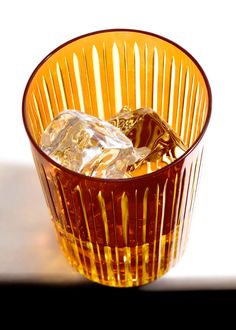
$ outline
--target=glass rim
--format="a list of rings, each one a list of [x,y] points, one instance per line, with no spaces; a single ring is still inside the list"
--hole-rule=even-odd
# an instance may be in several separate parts
[[[72,175],[81,179],[88,180],[106,182],[120,182],[125,183],[125,182],[141,180],[146,178],[150,178],[158,175],[174,167],[180,163],[195,149],[202,139],[206,131],[210,121],[212,110],[212,97],[211,88],[207,77],[203,69],[197,60],[184,48],[175,42],[167,38],[157,34],[150,32],[136,29],[116,28],[111,29],[107,29],[99,30],[78,36],[67,41],[63,43],[54,49],[43,58],[36,67],[33,71],[28,80],[24,92],[22,102],[22,116],[25,129],[29,139],[32,144],[37,151],[44,158],[49,162],[63,171],[67,172]],[[160,169],[154,171],[150,173],[134,177],[128,178],[103,178],[88,176],[71,170],[63,166],[56,162],[45,153],[41,149],[34,139],[28,127],[26,116],[26,99],[29,87],[36,74],[43,64],[56,53],[63,48],[72,43],[76,41],[93,35],[107,33],[111,32],[127,32],[138,33],[151,36],[164,41],[172,45],[180,50],[196,65],[200,72],[205,82],[208,96],[208,103],[207,114],[205,122],[203,127],[199,135],[195,141],[187,151],[182,155],[171,163],[167,165]]]

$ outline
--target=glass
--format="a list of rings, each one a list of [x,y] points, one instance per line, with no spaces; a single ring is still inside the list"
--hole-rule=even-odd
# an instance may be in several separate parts
[[[206,76],[197,61],[186,51],[174,43],[160,36],[145,32],[132,30],[105,30],[85,35],[68,42],[56,49],[40,63],[31,76],[25,90],[23,101],[23,120],[31,144],[33,156],[59,243],[68,260],[74,268],[90,280],[106,285],[120,287],[140,286],[156,280],[176,264],[184,252],[188,238],[202,160],[204,139],[211,113],[211,92]],[[40,150],[39,143],[42,132],[56,115],[65,109],[78,109],[92,115],[108,120],[125,106],[135,109],[142,107],[150,107],[171,125],[188,147],[184,155],[169,165],[155,172],[128,179],[103,179],[88,177],[69,170],[56,163]]]

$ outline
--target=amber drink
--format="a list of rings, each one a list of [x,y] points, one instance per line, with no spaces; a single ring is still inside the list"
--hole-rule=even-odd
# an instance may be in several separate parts
[[[34,71],[27,85],[23,100],[23,119],[31,144],[32,152],[51,218],[60,246],[73,267],[90,280],[106,285],[120,287],[140,286],[156,280],[176,264],[183,253],[188,239],[201,167],[205,134],[210,119],[211,109],[211,92],[206,76],[197,61],[186,51],[171,41],[159,36],[146,32],[130,30],[107,30],[93,33],[79,37],[59,47],[45,58]],[[77,162],[71,167],[67,160],[70,149],[56,150],[54,159],[42,149],[42,137],[49,124],[66,109],[77,109],[83,113],[102,119],[119,128],[133,143],[136,156],[127,162],[127,170],[113,178],[113,169],[123,169],[120,159],[112,165],[111,175],[106,177],[108,165],[97,167],[98,162],[93,162],[93,172],[88,166],[76,171]],[[63,157],[63,163],[58,162],[59,157]],[[107,159],[113,155],[109,150]]]

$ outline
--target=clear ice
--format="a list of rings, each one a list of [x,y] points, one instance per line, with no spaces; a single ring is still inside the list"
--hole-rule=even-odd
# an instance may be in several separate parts
[[[48,126],[42,135],[40,144],[43,151],[58,163],[76,172],[95,177],[106,178],[127,178],[141,175],[153,172],[171,163],[182,155],[188,149],[171,127],[155,112],[149,108],[143,108],[132,110],[127,107],[123,107],[119,113],[107,122],[79,111],[75,110],[66,110],[60,113]]]
[[[171,163],[182,155],[187,149],[187,148],[171,127],[163,120],[160,117],[156,112],[149,108],[142,108],[134,110],[133,111],[127,107],[123,107],[120,112],[115,117],[111,118],[109,122],[120,129],[132,142],[135,148],[147,147],[150,151],[142,160],[129,166],[128,169],[129,176],[136,176],[153,172]]]
[[[130,176],[127,170],[130,166],[134,166],[135,163],[139,163],[151,151],[146,147],[138,148],[134,148],[131,141],[121,130],[110,123],[76,110],[65,110],[58,115],[48,126],[42,135],[40,145],[43,151],[59,164],[74,171],[90,176],[104,178],[125,178]]]

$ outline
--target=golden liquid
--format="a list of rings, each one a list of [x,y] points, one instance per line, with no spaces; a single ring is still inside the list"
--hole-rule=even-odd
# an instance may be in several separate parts
[[[117,247],[104,246],[97,243],[92,243],[87,241],[83,241],[71,234],[67,232],[57,223],[55,227],[61,247],[71,265],[84,276],[91,280],[105,285],[122,287],[137,286],[149,283],[167,272],[169,268],[175,264],[178,258],[179,230],[179,226],[173,231],[166,235],[162,235],[160,239],[160,243],[156,240],[150,243],[145,243],[141,245],[131,246],[125,246],[121,248]]]
[[[47,184],[52,196],[55,212],[52,216],[58,239],[63,250],[72,266],[87,278],[105,285],[124,287],[137,286],[149,283],[164,274],[168,269],[174,265],[181,254],[186,240],[187,227],[183,227],[183,217],[187,209],[182,206],[183,192],[179,182],[178,176],[166,179],[164,184],[158,183],[154,185],[142,186],[134,190],[130,184],[119,186],[114,181],[111,191],[104,188],[92,187],[92,181],[82,188],[80,184],[75,185],[69,182],[62,171],[57,177],[46,176]],[[147,109],[141,109],[134,112],[129,112],[127,120],[118,121],[116,125],[122,128],[121,123],[128,127],[127,135],[132,135],[134,145],[138,147],[148,146],[151,151],[143,163],[132,170],[133,176],[144,174],[156,169],[157,163],[160,168],[174,160],[176,148],[182,147],[181,151],[185,152],[181,141],[158,116]],[[177,194],[180,202],[180,207],[176,209]],[[167,188],[171,198],[167,197]]]

